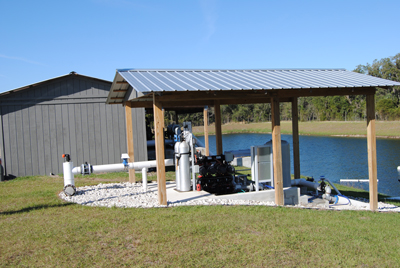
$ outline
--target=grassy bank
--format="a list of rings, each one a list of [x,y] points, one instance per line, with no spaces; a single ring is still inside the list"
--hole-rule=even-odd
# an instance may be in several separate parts
[[[399,240],[396,234],[400,226],[397,213],[376,213],[365,211],[335,211],[300,209],[279,207],[219,206],[182,207],[151,209],[131,209],[87,207],[62,201],[57,195],[63,187],[62,178],[42,176],[15,179],[0,183],[0,228],[1,232],[0,255],[0,266],[61,267],[101,267],[130,266],[145,267],[150,266],[173,267],[234,267],[297,266],[301,267],[318,266],[369,266],[392,267],[397,266],[400,260]],[[88,177],[76,177],[77,186],[129,180],[126,173],[111,174]],[[168,177],[173,178],[175,174],[169,173]]]
[[[366,136],[367,129],[366,128],[366,121],[326,121],[320,122],[315,121],[311,122],[299,122],[299,133],[302,135],[316,135],[329,136],[333,135],[354,136]],[[263,123],[252,123],[248,124],[236,123],[231,123],[222,125],[222,131],[224,134],[235,133],[271,133],[271,122],[265,122]],[[376,136],[384,138],[400,138],[400,121],[376,121]],[[281,121],[281,132],[284,134],[292,134],[292,125],[291,121]],[[204,127],[194,127],[193,132],[197,135],[204,135]],[[209,125],[209,134],[215,134],[215,125]]]

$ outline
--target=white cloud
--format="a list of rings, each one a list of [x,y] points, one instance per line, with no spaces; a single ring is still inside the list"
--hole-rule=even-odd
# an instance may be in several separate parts
[[[0,58],[3,58],[13,60],[22,61],[28,63],[37,65],[41,65],[43,66],[45,65],[39,62],[34,61],[20,57],[9,56],[2,54],[0,54]]]
[[[212,36],[213,36],[216,31],[216,27],[217,15],[215,1],[213,0],[200,0],[200,3],[202,10],[205,22],[207,27],[207,31],[206,35],[204,39],[205,42],[208,42]]]

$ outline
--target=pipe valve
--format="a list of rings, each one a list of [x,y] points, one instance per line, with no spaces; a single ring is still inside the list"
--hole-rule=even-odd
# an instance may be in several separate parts
[[[124,166],[124,169],[127,170],[128,170],[129,165],[128,163],[128,159],[130,158],[128,154],[127,153],[123,153],[121,156],[122,161],[123,160],[122,162]]]
[[[89,174],[93,173],[93,169],[91,164],[89,162],[89,165],[86,161],[85,163],[81,165],[81,174],[84,175],[91,175]]]
[[[63,157],[65,162],[70,162],[71,160],[70,155],[68,154],[63,154],[62,157]]]

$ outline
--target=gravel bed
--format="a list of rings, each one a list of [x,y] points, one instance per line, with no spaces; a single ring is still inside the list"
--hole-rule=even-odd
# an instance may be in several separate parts
[[[143,191],[142,183],[134,183],[124,182],[122,183],[101,184],[92,186],[77,187],[77,190],[74,196],[66,196],[63,191],[58,195],[66,201],[88,206],[114,207],[133,208],[143,208],[166,207],[158,204],[158,192],[154,190]],[[247,201],[245,200],[231,200],[207,198],[205,199],[199,199],[182,202],[179,201],[173,202],[168,201],[167,207],[181,206],[208,205],[260,205],[275,206],[274,202]],[[308,205],[307,206],[297,205],[293,207],[333,209],[338,210],[369,210],[369,205],[368,200],[357,198],[350,198],[352,204],[345,206],[341,205],[325,207]],[[384,212],[392,211],[393,212],[400,212],[400,207],[378,201],[378,210]]]
[[[66,196],[63,191],[58,195],[65,200],[71,202],[89,206],[115,207],[134,208],[143,208],[166,207],[158,204],[158,195],[157,191],[143,191],[142,183],[133,183],[126,182],[122,183],[101,184],[94,186],[77,187],[77,190],[74,196]],[[177,206],[209,205],[264,205],[273,206],[274,202],[262,202],[256,201],[234,200],[211,199],[202,199],[198,200],[193,200],[182,202],[179,201],[173,202],[168,201],[168,207]]]

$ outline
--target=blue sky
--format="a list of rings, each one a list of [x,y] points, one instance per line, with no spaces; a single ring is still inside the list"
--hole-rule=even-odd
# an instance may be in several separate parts
[[[122,68],[157,68],[236,69],[269,68],[345,68],[352,71],[358,64],[371,63],[375,59],[393,56],[400,52],[399,16],[400,0],[363,1],[339,0],[326,1],[258,0],[76,0],[65,1],[45,0],[0,0],[0,92],[6,91],[67,74],[72,71],[82,74],[112,81],[116,70]]]

